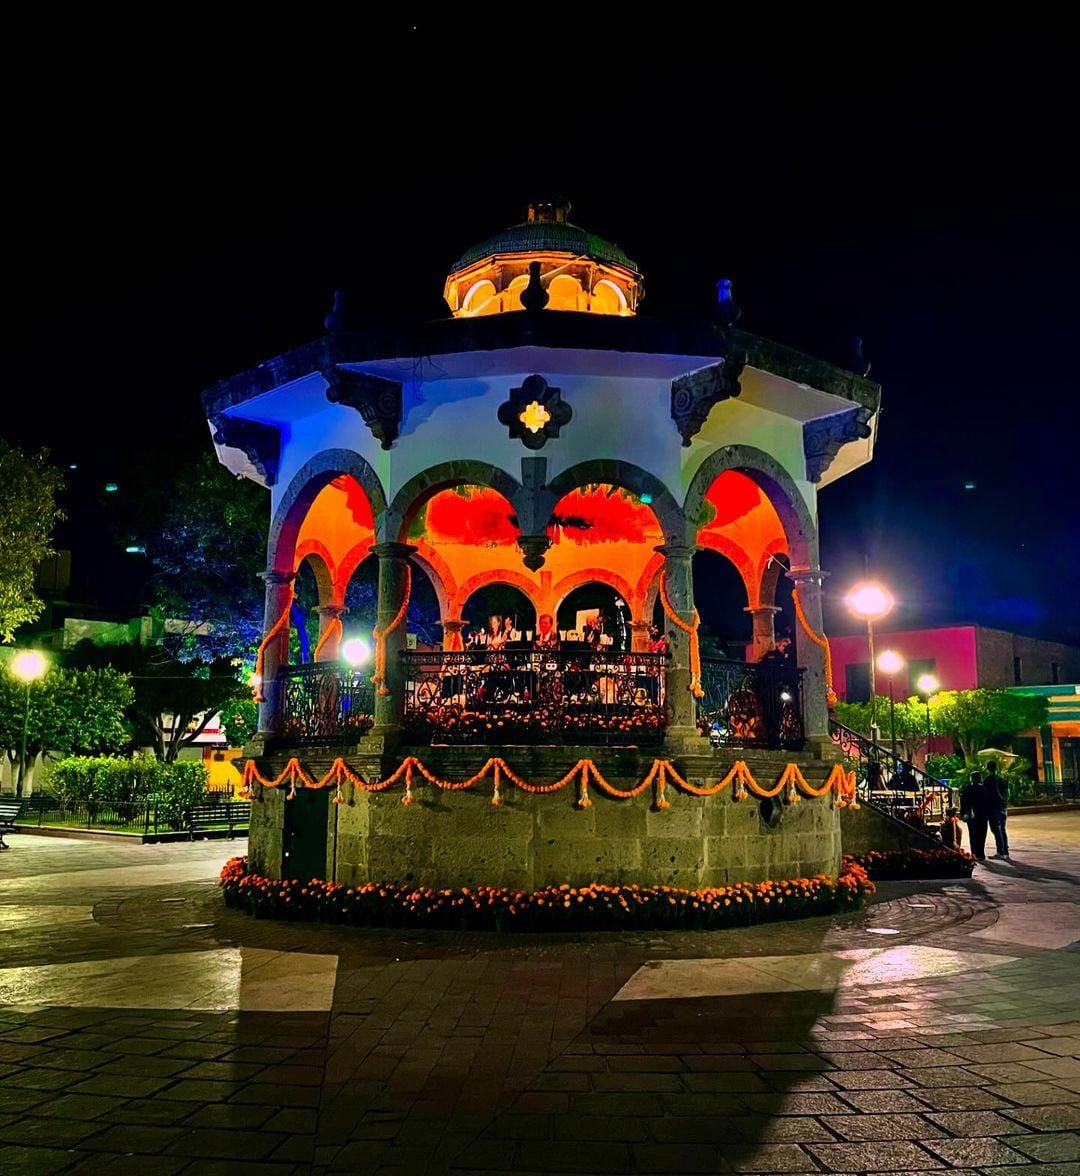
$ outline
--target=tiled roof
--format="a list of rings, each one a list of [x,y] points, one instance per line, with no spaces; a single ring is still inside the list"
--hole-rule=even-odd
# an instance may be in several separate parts
[[[637,264],[624,253],[620,247],[567,222],[545,221],[531,221],[512,226],[467,250],[451,267],[451,272],[455,272],[487,257],[500,254],[542,251],[565,252],[588,257],[596,261],[620,266],[638,273]]]

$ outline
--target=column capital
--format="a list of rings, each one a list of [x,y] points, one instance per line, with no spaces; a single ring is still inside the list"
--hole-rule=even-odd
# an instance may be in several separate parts
[[[778,606],[758,605],[760,606],[744,606],[742,611],[745,611],[753,616],[773,614],[781,613],[782,609]]]
[[[466,622],[461,618],[449,618],[440,622],[444,630],[455,632],[459,632],[464,626]]]
[[[342,604],[331,603],[317,606],[316,610],[319,616],[324,620],[339,619],[349,611],[347,607]]]
[[[375,544],[371,550],[380,560],[396,560],[405,561],[419,549],[414,545],[392,541]]]
[[[787,578],[798,584],[806,582],[821,584],[826,577],[830,574],[819,567],[806,567],[791,568],[786,574]]]
[[[284,586],[292,583],[296,577],[297,572],[284,572],[276,570],[267,570],[269,571],[259,572],[258,576],[264,581],[267,586]]]
[[[676,561],[685,559],[689,561],[700,548],[696,543],[673,542],[665,543],[655,547],[654,551],[664,556],[666,560]]]

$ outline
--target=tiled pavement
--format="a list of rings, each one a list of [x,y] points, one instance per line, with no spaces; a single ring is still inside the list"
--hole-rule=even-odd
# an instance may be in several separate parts
[[[498,1173],[883,1172],[1080,1173],[1080,907],[1080,814],[1012,819],[1016,865],[992,863],[969,884],[886,885],[863,915],[714,934],[495,937],[359,931],[251,921],[222,909],[211,877],[236,845],[121,847],[19,838],[0,860],[0,1172],[225,1172]]]

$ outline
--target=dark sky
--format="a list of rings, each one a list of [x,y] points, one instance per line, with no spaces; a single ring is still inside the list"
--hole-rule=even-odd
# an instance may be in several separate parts
[[[176,29],[172,55],[44,50],[53,102],[21,112],[13,141],[16,213],[8,217],[9,282],[18,302],[10,329],[3,433],[79,465],[66,541],[84,551],[82,591],[104,597],[138,593],[119,558],[89,559],[103,515],[92,507],[101,482],[153,454],[163,477],[209,441],[198,398],[203,386],[318,335],[335,286],[348,286],[363,318],[436,317],[445,268],[467,245],[516,220],[530,196],[562,193],[573,202],[572,220],[620,243],[646,272],[645,314],[704,317],[715,277],[732,276],[746,328],[843,365],[851,336],[859,334],[885,395],[875,462],[821,493],[823,556],[834,598],[870,562],[904,602],[901,621],[972,620],[1080,642],[1078,535],[1077,188],[1071,169],[1080,103],[1068,61],[1054,62],[1054,46],[1005,37],[998,45],[900,43],[886,29],[873,41],[822,44],[687,27],[617,45],[601,26],[564,25],[554,38],[523,25],[463,29],[445,20],[435,26],[268,31],[269,40],[224,42],[199,28]]]

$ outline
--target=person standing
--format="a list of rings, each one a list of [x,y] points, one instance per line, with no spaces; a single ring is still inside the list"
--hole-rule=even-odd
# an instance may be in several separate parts
[[[987,763],[987,774],[984,780],[984,787],[987,798],[987,809],[989,824],[994,836],[997,851],[995,856],[1008,859],[1010,855],[1006,828],[1008,797],[1007,781],[997,773],[997,762],[990,759]]]
[[[972,855],[979,861],[985,861],[985,845],[988,821],[988,810],[987,797],[980,772],[972,771],[968,782],[961,791],[961,815],[968,828],[968,838]]]

